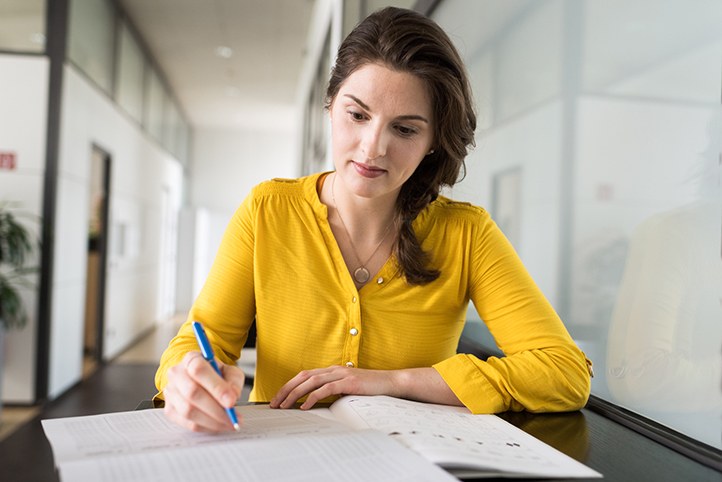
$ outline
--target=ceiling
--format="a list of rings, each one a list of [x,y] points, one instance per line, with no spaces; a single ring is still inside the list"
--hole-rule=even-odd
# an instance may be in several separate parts
[[[297,85],[302,67],[314,0],[118,0],[120,4],[142,37],[170,85],[191,125],[196,128],[247,129],[290,128],[294,119],[293,105],[297,94]]]

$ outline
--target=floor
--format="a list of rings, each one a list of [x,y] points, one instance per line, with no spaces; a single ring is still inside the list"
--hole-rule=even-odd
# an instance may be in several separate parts
[[[3,407],[0,429],[0,481],[31,482],[59,481],[52,458],[52,452],[40,424],[41,419],[133,410],[144,400],[150,399],[155,393],[154,376],[161,353],[176,331],[182,319],[177,317],[159,325],[154,331],[110,363],[95,368],[91,363],[85,367],[88,376],[79,384],[57,399],[41,407]]]

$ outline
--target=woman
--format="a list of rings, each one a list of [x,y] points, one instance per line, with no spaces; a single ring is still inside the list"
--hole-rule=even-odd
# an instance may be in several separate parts
[[[234,366],[254,318],[257,326],[257,369],[251,401],[269,401],[272,408],[290,408],[300,399],[304,410],[324,399],[343,394],[383,394],[429,402],[467,406],[473,413],[491,413],[509,410],[553,411],[578,409],[587,402],[590,384],[587,362],[501,232],[483,209],[438,196],[441,188],[456,183],[473,136],[476,123],[468,80],[462,61],[446,34],[432,21],[412,11],[388,7],[369,16],[355,28],[340,47],[327,92],[327,105],[332,127],[334,171],[294,180],[275,180],[258,185],[233,216],[206,283],[184,324],[162,357],[156,381],[168,418],[195,431],[220,431],[232,428],[224,409],[235,404],[243,385],[243,373]],[[484,360],[455,352],[471,299],[506,356]],[[225,377],[218,377],[199,354],[190,326],[192,319],[204,323]]]

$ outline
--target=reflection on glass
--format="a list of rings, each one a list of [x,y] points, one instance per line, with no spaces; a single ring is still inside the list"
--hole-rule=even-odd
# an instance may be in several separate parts
[[[720,349],[722,345],[722,193],[719,161],[722,124],[714,121],[710,126],[711,144],[703,159],[696,179],[701,193],[698,200],[674,209],[656,214],[643,221],[633,233],[613,316],[608,341],[607,380],[611,393],[618,403],[655,415],[656,419],[680,429],[711,445],[719,445],[722,432],[722,394],[719,383],[722,376]]]
[[[718,448],[722,448],[722,194],[720,156],[722,126],[719,122],[722,78],[722,2],[710,0],[577,0],[445,0],[434,10],[434,18],[450,33],[468,64],[482,127],[477,134],[477,148],[467,159],[467,176],[450,195],[492,209],[495,179],[514,168],[520,169],[517,224],[508,234],[534,279],[560,313],[572,335],[595,364],[592,393]]]
[[[589,432],[586,418],[582,412],[578,412],[543,414],[533,414],[526,412],[506,412],[498,415],[503,419],[567,455],[582,463],[587,463],[589,456]]]

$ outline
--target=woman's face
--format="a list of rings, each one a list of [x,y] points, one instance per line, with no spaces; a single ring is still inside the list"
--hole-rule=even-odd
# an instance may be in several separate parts
[[[433,140],[433,124],[431,100],[423,81],[412,74],[392,70],[380,64],[367,64],[357,70],[344,81],[331,105],[330,114],[332,128],[333,158],[336,170],[346,189],[358,196],[368,198],[388,197],[391,201],[395,200],[402,185],[411,175],[431,148]]]

